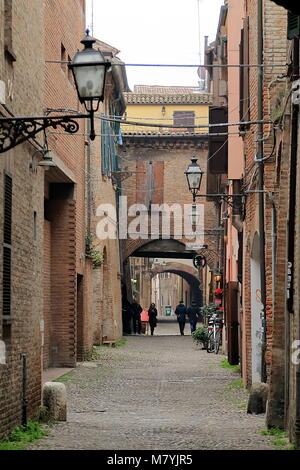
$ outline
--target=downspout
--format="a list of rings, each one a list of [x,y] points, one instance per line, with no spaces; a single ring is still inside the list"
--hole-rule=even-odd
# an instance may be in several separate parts
[[[289,258],[293,263],[292,272],[292,278],[293,274],[295,259],[295,214],[297,199],[297,160],[299,148],[298,144],[299,138],[299,106],[293,106],[292,119],[292,132],[294,132],[294,137],[292,141],[291,163],[290,168],[290,189],[291,193],[290,198],[290,216],[292,220],[289,220],[289,228],[292,239],[292,244],[289,248]],[[295,429],[294,427],[296,445],[296,449],[300,449],[300,364],[298,359],[296,366],[296,379],[295,422]],[[293,81],[299,78],[299,39],[294,39]],[[298,318],[296,319],[297,325],[297,332],[296,339],[300,340],[300,312],[299,305],[297,310]],[[293,313],[295,312],[293,302],[290,309]],[[294,258],[290,258],[291,254]]]
[[[261,368],[261,381],[266,383],[266,362],[265,358],[266,348],[266,285],[265,262],[265,243],[264,214],[264,165],[263,160],[258,163],[258,190],[260,191],[258,195],[259,201],[259,224],[260,246],[260,266],[261,288],[261,293],[262,311],[261,315],[262,319],[262,345]],[[257,118],[259,120],[263,120],[264,115],[263,108],[263,66],[263,53],[263,0],[258,0],[257,20],[258,22],[257,26],[258,56],[258,88],[257,97],[258,101],[257,106],[258,111]],[[257,159],[262,160],[264,150],[263,139],[263,123],[258,124],[258,132]]]
[[[27,403],[28,405],[27,398],[27,358],[26,354],[21,354],[22,366],[22,425],[26,425],[27,423]]]

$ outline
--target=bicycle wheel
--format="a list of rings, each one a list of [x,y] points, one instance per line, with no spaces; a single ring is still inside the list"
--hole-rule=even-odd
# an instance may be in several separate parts
[[[216,334],[215,342],[215,346],[214,350],[215,354],[218,354],[221,342],[221,335],[219,330]]]
[[[209,353],[210,353],[214,352],[215,346],[215,342],[213,332],[211,333],[210,334],[208,338],[207,351]]]

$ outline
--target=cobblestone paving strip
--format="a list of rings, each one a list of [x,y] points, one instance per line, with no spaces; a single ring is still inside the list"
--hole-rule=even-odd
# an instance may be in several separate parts
[[[66,383],[68,399],[68,417],[66,423],[58,423],[50,427],[50,435],[30,447],[30,449],[73,450],[85,449],[94,450],[104,449],[109,450],[206,450],[211,449],[270,450],[274,449],[271,438],[260,434],[261,430],[265,428],[265,417],[248,415],[246,411],[248,393],[239,386],[240,373],[219,367],[224,355],[208,354],[195,345],[190,336],[177,336],[177,325],[173,324],[175,336],[163,336],[163,325],[158,336],[128,336],[126,345],[119,348],[100,347],[100,358],[95,362],[86,362],[77,367],[73,376]]]

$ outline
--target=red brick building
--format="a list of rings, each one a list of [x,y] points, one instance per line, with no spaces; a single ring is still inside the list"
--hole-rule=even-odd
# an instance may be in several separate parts
[[[192,157],[196,157],[204,173],[200,192],[206,195],[207,187],[208,149],[208,139],[207,128],[197,127],[208,123],[208,111],[212,96],[197,89],[190,87],[183,88],[179,87],[147,86],[140,85],[135,87],[134,93],[126,93],[127,105],[126,114],[128,121],[148,122],[149,127],[122,125],[122,143],[119,154],[123,171],[128,174],[122,183],[122,196],[126,196],[128,209],[138,203],[142,214],[149,213],[148,226],[138,227],[136,232],[130,224],[135,217],[128,217],[128,237],[122,241],[122,255],[124,270],[124,279],[130,291],[130,256],[137,256],[155,258],[192,258],[197,251],[191,247],[198,243],[189,239],[183,234],[179,239],[176,235],[176,224],[183,226],[183,219],[180,212],[170,217],[170,233],[164,232],[163,219],[167,215],[161,205],[179,205],[183,212],[184,205],[192,204],[192,196],[189,190],[184,172],[190,163]],[[218,224],[218,214],[219,208],[214,202],[203,197],[196,202],[203,205],[203,218],[200,231],[203,236],[201,245],[208,244],[209,250],[200,251],[207,257],[209,269],[203,270],[202,291],[208,277],[211,281],[213,271],[217,266],[217,261],[211,250],[218,250],[223,237],[223,230]],[[153,204],[161,207],[160,220],[157,225],[157,237],[153,236],[154,218],[150,211]],[[151,292],[151,283],[149,278],[147,291]],[[151,123],[158,124],[160,128],[151,127]],[[202,301],[199,294],[197,299],[202,306]],[[196,127],[184,129],[184,125]],[[168,125],[179,126],[168,129]]]
[[[37,138],[0,155],[0,238],[1,242],[0,259],[0,281],[1,311],[0,332],[1,348],[3,352],[0,364],[0,435],[20,423],[26,411],[28,417],[35,416],[40,405],[41,383],[41,325],[43,305],[43,232],[44,209],[43,205],[44,183],[44,170],[41,168],[34,170],[35,164],[40,158],[39,152],[41,139]],[[0,1],[0,76],[2,91],[0,111],[2,117],[21,116],[38,116],[43,114],[43,108],[44,52],[42,39],[44,35],[43,21],[44,15],[43,2],[34,3],[28,0],[22,0],[18,2]],[[26,378],[26,395],[21,391]],[[31,26],[28,30],[28,18],[31,18]],[[33,44],[40,46],[32,48]]]
[[[110,241],[99,249],[101,267],[96,268],[91,252],[91,232],[97,221],[96,209],[100,201],[116,203],[115,189],[110,174],[98,173],[98,166],[104,168],[106,155],[103,151],[100,136],[105,134],[98,120],[99,135],[91,146],[88,131],[89,123],[79,119],[79,132],[69,135],[61,127],[51,128],[13,149],[1,154],[0,165],[1,174],[0,183],[0,237],[2,245],[0,257],[1,312],[0,331],[0,437],[28,418],[37,418],[41,401],[42,372],[49,367],[76,367],[76,362],[88,357],[97,338],[102,342],[104,336],[117,340],[122,333],[121,310],[120,269],[118,239]],[[79,102],[73,79],[67,64],[81,46],[85,28],[85,0],[50,1],[38,2],[1,0],[0,5],[0,55],[0,113],[2,117],[75,114],[85,111]],[[125,69],[116,67],[108,74],[105,93],[106,99],[101,110],[104,114],[124,112],[124,99],[119,99],[127,85]],[[54,165],[47,170],[40,165],[45,147],[50,150]],[[98,44],[112,62],[118,62],[115,49],[103,43]],[[102,302],[99,308],[95,307],[99,292]],[[32,24],[28,30],[28,17]]]

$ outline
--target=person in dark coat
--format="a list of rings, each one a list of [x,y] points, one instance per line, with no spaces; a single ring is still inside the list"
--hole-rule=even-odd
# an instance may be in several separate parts
[[[133,316],[133,330],[134,334],[139,333],[137,334],[141,334],[141,313],[143,310],[140,304],[135,300],[133,301],[131,308],[132,306]]]
[[[149,322],[151,334],[152,336],[154,332],[154,329],[157,325],[157,310],[154,303],[151,303],[151,304],[148,311],[149,318]]]
[[[175,311],[176,316],[177,314],[177,319],[179,326],[180,334],[183,335],[184,335],[184,331],[186,319],[186,315],[187,311],[186,307],[183,302],[183,300],[181,300],[179,304],[176,308]]]
[[[131,329],[132,319],[133,313],[131,305],[127,298],[123,298],[122,301],[122,309],[123,329],[123,335],[127,335],[131,334]]]
[[[200,318],[199,313],[199,309],[195,301],[192,301],[191,305],[187,310],[187,315],[189,319],[190,326],[191,332],[192,333],[196,330],[196,326],[197,322]]]

